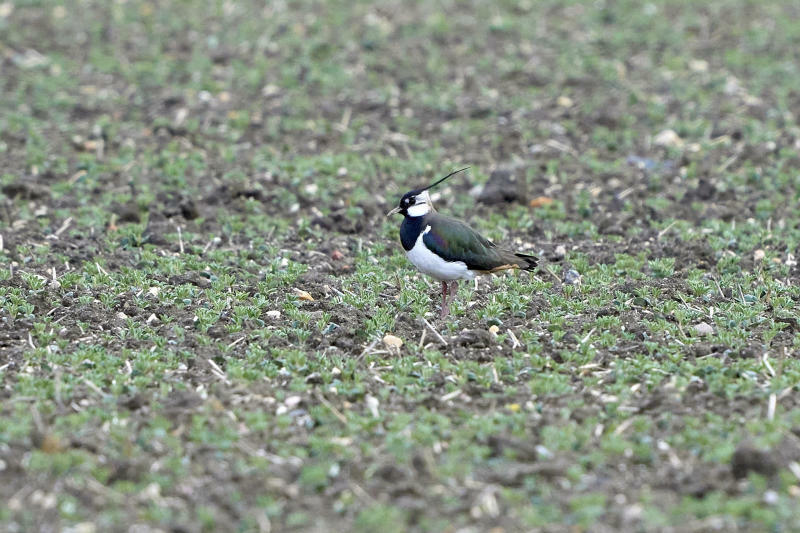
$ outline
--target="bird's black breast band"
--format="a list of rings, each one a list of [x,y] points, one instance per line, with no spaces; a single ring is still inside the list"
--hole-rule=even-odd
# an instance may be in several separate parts
[[[413,248],[419,235],[424,229],[424,216],[414,217],[405,216],[401,225],[400,232],[401,242],[404,250],[409,251]]]

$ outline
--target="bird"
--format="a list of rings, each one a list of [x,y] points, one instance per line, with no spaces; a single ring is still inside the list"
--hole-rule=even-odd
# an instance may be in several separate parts
[[[534,270],[537,265],[536,256],[516,252],[498,247],[461,220],[438,213],[434,207],[428,191],[449,178],[470,168],[470,166],[454,171],[430,185],[404,193],[398,205],[387,213],[386,218],[399,213],[404,216],[400,229],[400,240],[409,261],[421,272],[441,282],[442,294],[442,304],[440,317],[444,319],[449,313],[449,304],[456,295],[459,280],[472,280],[478,275],[490,274],[509,269]]]

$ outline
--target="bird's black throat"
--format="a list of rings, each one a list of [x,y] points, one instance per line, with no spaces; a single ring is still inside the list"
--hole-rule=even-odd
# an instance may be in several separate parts
[[[421,216],[413,217],[406,215],[400,227],[400,236],[402,245],[405,251],[409,251],[413,248],[420,233],[424,230],[425,224],[425,216]]]

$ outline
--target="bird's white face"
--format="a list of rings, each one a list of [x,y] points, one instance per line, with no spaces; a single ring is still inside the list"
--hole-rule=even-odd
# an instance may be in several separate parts
[[[407,209],[408,216],[413,217],[419,217],[424,216],[430,212],[432,208],[432,203],[427,191],[424,191],[412,198],[414,199],[413,205],[410,205]]]

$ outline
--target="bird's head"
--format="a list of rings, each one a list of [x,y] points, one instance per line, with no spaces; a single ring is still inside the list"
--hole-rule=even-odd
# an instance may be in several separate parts
[[[415,189],[404,194],[400,201],[399,205],[390,211],[386,216],[390,216],[399,213],[409,217],[419,217],[424,216],[434,209],[429,195],[428,190],[444,181],[450,177],[469,168],[465,167],[451,173],[432,184],[420,189]]]
[[[427,190],[423,189],[418,189],[410,191],[403,195],[398,206],[391,210],[386,216],[390,216],[399,213],[411,217],[421,217],[433,210],[433,206]]]

